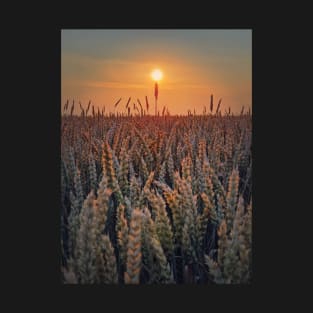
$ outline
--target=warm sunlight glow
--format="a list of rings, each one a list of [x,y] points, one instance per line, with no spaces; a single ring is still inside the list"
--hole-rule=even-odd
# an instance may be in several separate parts
[[[163,74],[159,69],[155,69],[151,74],[152,79],[156,81],[158,81],[162,79],[163,75]]]
[[[231,112],[240,115],[244,105],[244,114],[252,105],[252,29],[102,29],[62,29],[61,44],[61,96],[63,113],[65,103],[69,114],[74,100],[73,115],[92,114],[94,105],[95,114],[105,108],[105,114],[128,114],[132,115],[141,114],[141,108],[148,115],[155,114],[155,101],[160,115],[168,109],[171,115],[188,115],[188,112],[196,110],[196,114],[215,114],[221,99],[219,110],[223,115],[231,106]],[[212,104],[211,100],[211,94],[215,96]],[[87,114],[87,109],[90,101],[91,104]],[[121,97],[121,102],[115,105]]]

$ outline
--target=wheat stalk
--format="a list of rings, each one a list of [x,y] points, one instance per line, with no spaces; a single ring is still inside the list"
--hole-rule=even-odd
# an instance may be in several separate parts
[[[142,214],[138,208],[133,210],[130,223],[128,239],[127,252],[126,270],[124,274],[124,279],[126,284],[139,284],[139,280],[141,267],[142,258],[141,247],[141,222]]]

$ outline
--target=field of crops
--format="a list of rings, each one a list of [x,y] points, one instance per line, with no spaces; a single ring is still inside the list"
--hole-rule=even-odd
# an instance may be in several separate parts
[[[106,115],[94,112],[91,116],[63,115],[61,121],[61,261],[62,283],[75,284],[241,284],[250,283],[252,278],[252,224],[252,118],[250,114],[233,115],[209,114],[181,116],[124,116]]]

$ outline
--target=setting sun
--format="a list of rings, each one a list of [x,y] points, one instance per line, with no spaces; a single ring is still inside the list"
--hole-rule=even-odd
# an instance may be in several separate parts
[[[163,75],[163,74],[159,69],[155,69],[151,74],[152,79],[156,81],[158,81],[162,79]]]

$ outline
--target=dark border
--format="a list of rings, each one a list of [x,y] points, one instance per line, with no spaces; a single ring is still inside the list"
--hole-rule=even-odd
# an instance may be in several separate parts
[[[279,54],[273,52],[274,42],[278,39],[271,35],[271,29],[255,23],[247,22],[238,23],[239,15],[232,11],[231,16],[224,25],[217,20],[224,15],[224,11],[208,12],[191,26],[187,25],[188,18],[181,16],[179,9],[176,13],[178,17],[175,22],[151,23],[143,27],[140,19],[132,23],[109,22],[105,23],[93,22],[94,16],[90,16],[90,23],[87,27],[83,16],[73,23],[44,21],[42,17],[29,36],[21,39],[23,55],[27,64],[27,75],[34,77],[26,89],[20,89],[22,109],[16,114],[20,120],[22,133],[27,133],[25,140],[18,140],[18,161],[26,170],[25,176],[15,175],[13,189],[26,188],[30,202],[21,201],[18,219],[23,230],[21,237],[26,241],[17,245],[19,265],[24,276],[22,283],[36,284],[38,291],[37,298],[44,294],[46,286],[50,288],[49,304],[59,300],[63,303],[57,307],[62,310],[66,302],[75,306],[88,297],[101,300],[101,308],[105,308],[112,299],[115,306],[121,303],[130,308],[138,306],[144,307],[143,302],[148,302],[149,308],[164,309],[168,304],[185,309],[195,310],[195,306],[202,302],[209,310],[211,304],[228,305],[232,308],[236,304],[247,303],[260,286],[269,286],[275,278],[275,271],[279,269],[279,263],[272,261],[280,243],[273,238],[273,232],[278,218],[273,216],[281,215],[281,207],[275,197],[275,191],[280,180],[275,180],[275,165],[279,160],[273,149],[277,143],[272,137],[275,132],[275,106],[279,97],[271,97],[271,86],[278,83],[268,70],[268,63],[273,55],[278,58]],[[102,286],[64,286],[60,283],[59,202],[60,108],[60,61],[61,29],[78,27],[83,28],[237,28],[253,28],[253,211],[253,283],[249,286],[219,286],[214,288],[205,286],[189,286],[151,287],[139,286],[139,289],[125,287],[113,288]],[[108,13],[103,15],[101,20],[105,20]],[[36,48],[28,51],[29,45]],[[29,114],[33,119],[28,119]]]

